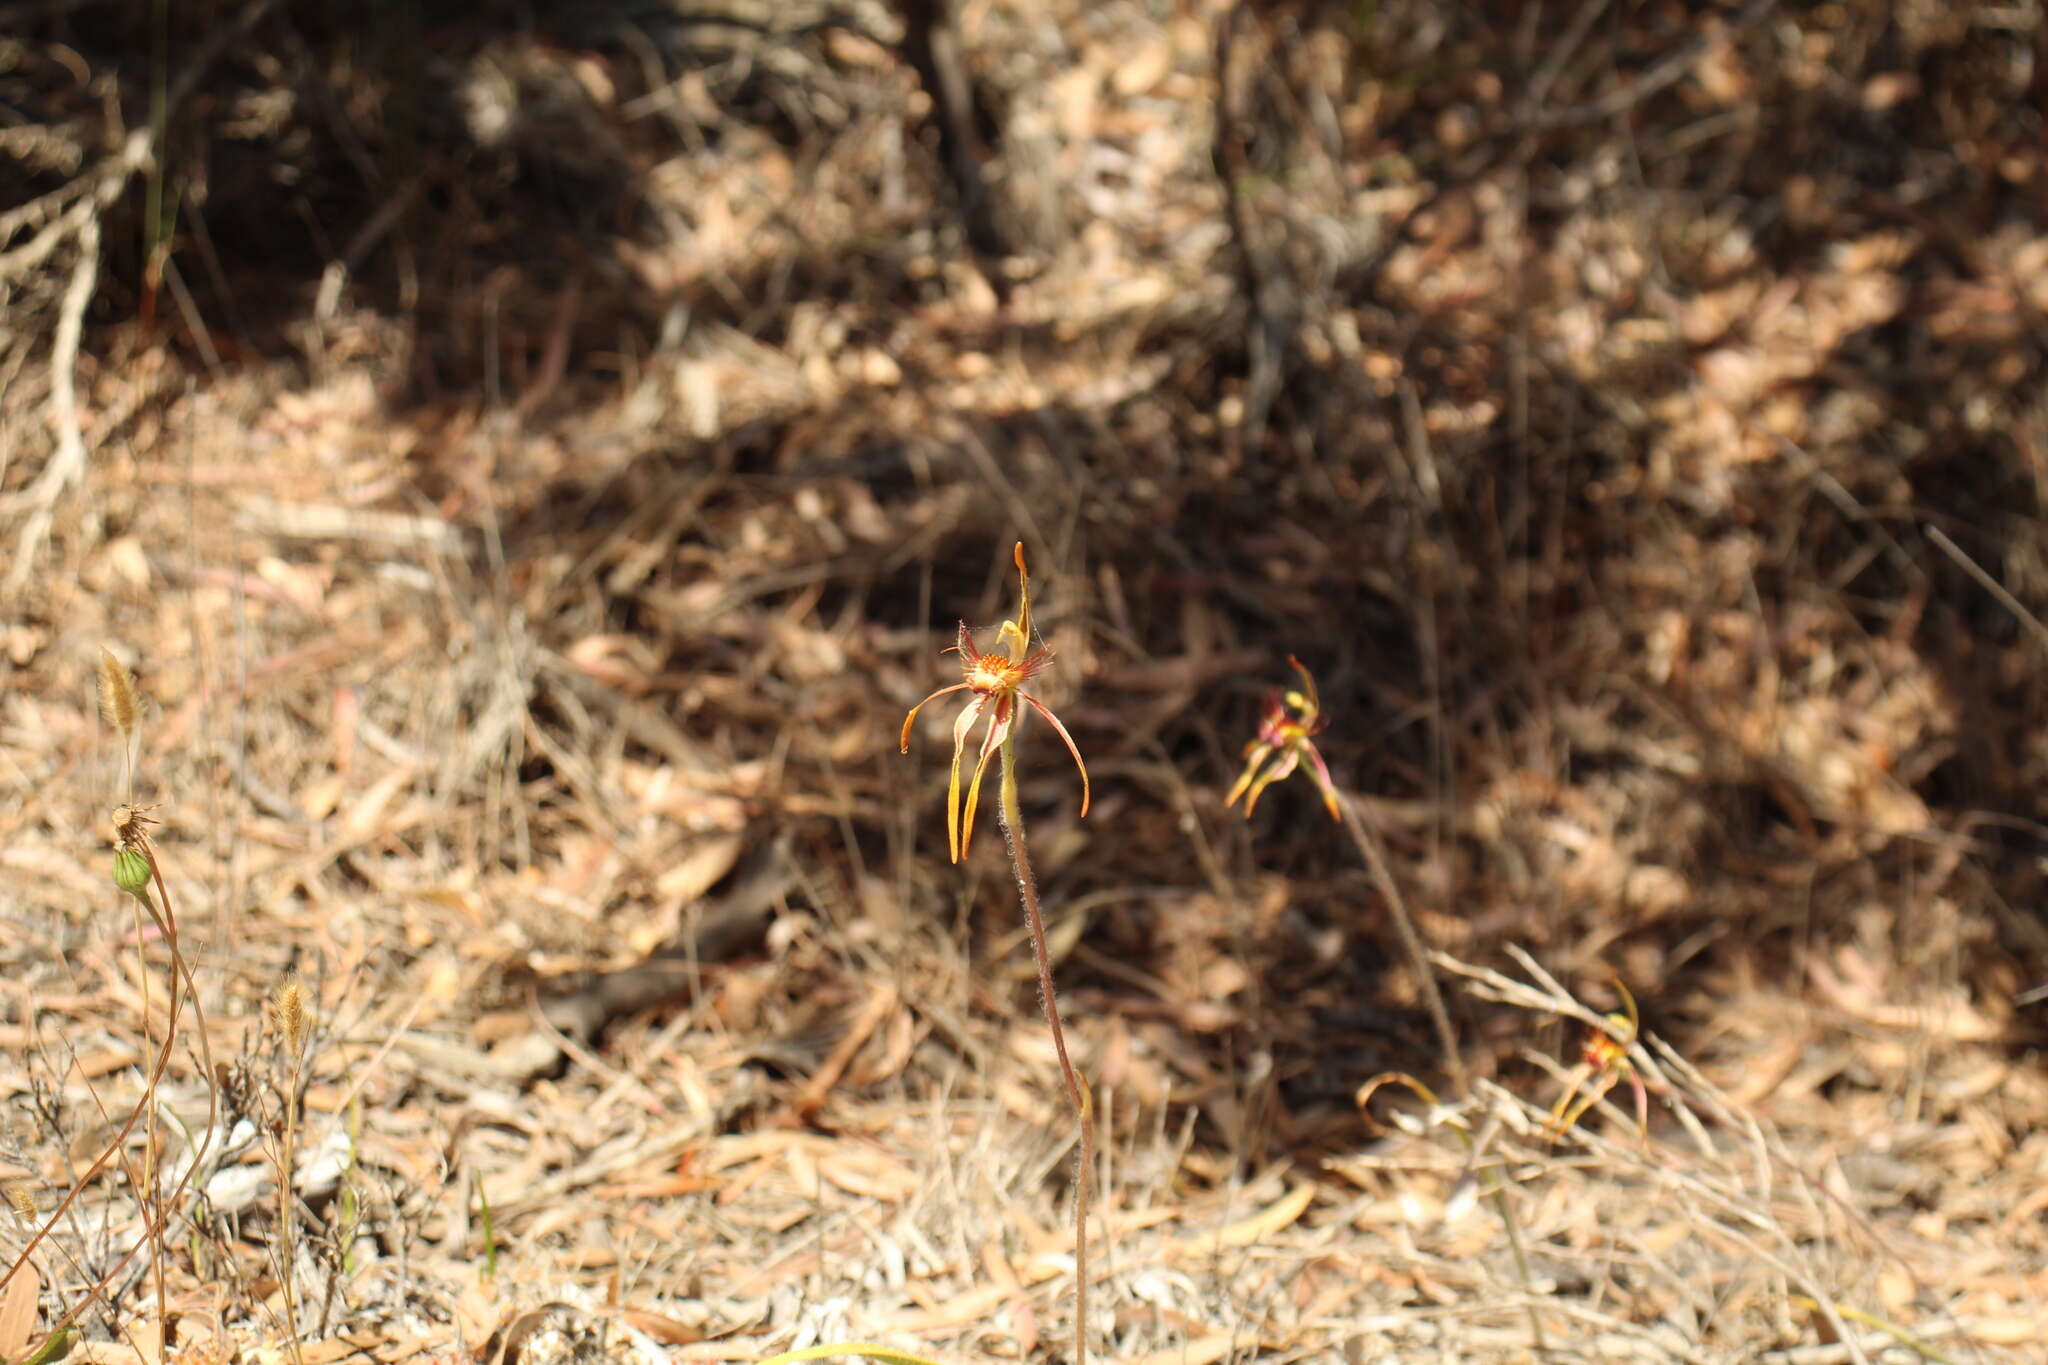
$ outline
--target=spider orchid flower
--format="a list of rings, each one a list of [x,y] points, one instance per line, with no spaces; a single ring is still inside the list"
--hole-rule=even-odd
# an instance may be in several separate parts
[[[1083,783],[1080,815],[1086,816],[1091,798],[1087,771],[1078,747],[1060,720],[1037,698],[1022,690],[1024,684],[1054,658],[1050,647],[1030,652],[1031,627],[1028,582],[1022,542],[1017,543],[1013,558],[1019,573],[1021,604],[1018,620],[1004,622],[998,636],[999,651],[980,652],[962,621],[954,650],[961,658],[965,680],[930,694],[908,712],[900,736],[900,752],[907,752],[913,723],[924,706],[942,696],[963,691],[972,694],[953,725],[954,749],[948,796],[948,831],[951,860],[958,864],[968,853],[981,782],[992,757],[1010,740],[1021,701],[1039,713],[1059,735],[1077,764]],[[962,768],[972,730],[985,717],[987,726],[967,790],[963,813]]]
[[[1256,737],[1245,746],[1246,765],[1227,797],[1226,809],[1243,796],[1248,796],[1244,816],[1249,819],[1261,794],[1268,786],[1291,775],[1306,755],[1312,775],[1333,820],[1341,821],[1338,793],[1327,766],[1312,740],[1327,724],[1313,678],[1299,660],[1290,656],[1289,662],[1302,679],[1300,690],[1274,691],[1268,695]]]

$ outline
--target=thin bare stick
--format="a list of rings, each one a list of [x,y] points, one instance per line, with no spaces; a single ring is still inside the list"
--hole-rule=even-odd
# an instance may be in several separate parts
[[[1542,129],[1577,126],[1616,117],[1682,78],[1706,57],[1735,40],[1774,8],[1778,0],[1752,0],[1745,8],[1722,25],[1710,30],[1705,30],[1670,51],[1652,67],[1622,87],[1585,103],[1536,115],[1529,122],[1532,127]]]
[[[1924,527],[1925,535],[2021,623],[2028,627],[2038,641],[2048,645],[2048,628],[2022,603],[1937,526],[1930,524]]]

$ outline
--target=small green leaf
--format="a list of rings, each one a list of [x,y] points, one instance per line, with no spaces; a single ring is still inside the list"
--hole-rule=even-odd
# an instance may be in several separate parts
[[[51,1334],[38,1349],[22,1361],[20,1365],[54,1365],[68,1355],[79,1334],[75,1328],[65,1327]]]

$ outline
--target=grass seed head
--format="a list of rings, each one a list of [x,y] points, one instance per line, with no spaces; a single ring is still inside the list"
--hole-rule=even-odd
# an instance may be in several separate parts
[[[103,646],[99,653],[97,674],[98,696],[102,715],[107,724],[125,739],[131,738],[135,731],[139,713],[138,697],[132,674],[110,650]]]
[[[33,1189],[27,1181],[13,1180],[4,1183],[5,1201],[18,1219],[25,1223],[33,1223],[37,1212]]]
[[[271,1023],[289,1050],[296,1053],[303,1047],[309,1025],[305,1002],[305,989],[301,978],[294,974],[276,987],[267,1003]]]

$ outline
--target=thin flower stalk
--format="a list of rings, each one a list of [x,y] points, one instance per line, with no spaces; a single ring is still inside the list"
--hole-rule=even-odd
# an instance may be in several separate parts
[[[1446,1071],[1461,1095],[1468,1092],[1468,1080],[1454,1028],[1440,990],[1433,965],[1410,912],[1377,841],[1363,817],[1356,797],[1339,789],[1314,740],[1329,724],[1313,676],[1297,658],[1288,659],[1300,680],[1300,687],[1268,694],[1255,737],[1244,747],[1245,765],[1226,798],[1226,809],[1245,797],[1244,818],[1249,819],[1263,791],[1305,765],[1329,814],[1349,834],[1389,908],[1394,925],[1419,983],[1419,991],[1436,1032]]]
[[[1020,702],[1038,712],[1055,729],[1075,761],[1083,783],[1080,814],[1087,815],[1091,795],[1085,762],[1067,729],[1044,704],[1021,688],[1053,658],[1050,647],[1032,651],[1029,588],[1023,545],[1019,541],[1012,554],[1020,579],[1020,610],[1016,621],[1004,621],[997,642],[1004,652],[979,652],[962,622],[955,647],[963,661],[964,681],[933,693],[911,709],[903,725],[899,748],[907,752],[912,724],[924,705],[941,696],[966,690],[972,696],[953,724],[954,750],[948,796],[948,834],[951,859],[957,864],[968,853],[981,783],[991,757],[1000,753],[998,810],[1032,943],[1042,1008],[1049,1027],[1064,1086],[1078,1122],[1078,1144],[1074,1234],[1075,1286],[1074,1365],[1087,1365],[1088,1273],[1086,1229],[1095,1144],[1091,1097],[1069,1055],[1057,1003],[1047,937],[1018,794],[1016,748]],[[969,739],[977,722],[988,722],[963,800],[962,772]]]
[[[1058,1011],[1045,929],[1018,800],[1014,753],[1014,733],[1003,743],[999,795],[999,821],[1005,833],[1031,937],[1042,1007],[1049,1026],[1064,1085],[1077,1119],[1079,1138],[1075,1187],[1075,1227],[1074,1236],[1076,1313],[1074,1349],[1074,1365],[1086,1365],[1088,1274],[1086,1230],[1095,1146],[1092,1101],[1070,1059]]]

